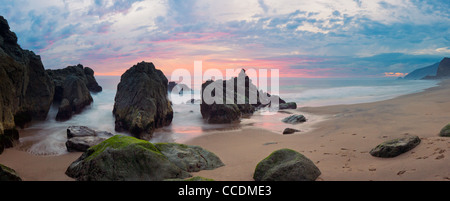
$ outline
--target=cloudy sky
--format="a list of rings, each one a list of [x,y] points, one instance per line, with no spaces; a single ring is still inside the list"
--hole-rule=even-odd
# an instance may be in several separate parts
[[[387,75],[400,75],[421,67],[433,64],[450,55],[450,1],[446,0],[421,1],[417,0],[257,0],[232,0],[222,1],[200,0],[0,0],[0,14],[8,20],[12,29],[18,36],[22,48],[31,50],[40,55],[46,68],[59,68],[80,63],[93,68],[97,75],[120,75],[128,68],[140,61],[150,61],[167,74],[178,68],[193,69],[194,60],[202,60],[204,68],[279,68],[281,76],[306,77],[347,77],[351,76],[368,77],[381,77]]]

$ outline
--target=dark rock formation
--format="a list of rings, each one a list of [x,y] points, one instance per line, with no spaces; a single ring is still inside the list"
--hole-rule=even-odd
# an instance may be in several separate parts
[[[116,135],[101,143],[88,149],[82,156],[70,165],[66,172],[67,175],[81,181],[110,181],[127,180],[140,181],[144,180],[149,181],[159,181],[167,179],[185,178],[192,177],[189,173],[181,169],[171,162],[150,142],[130,137],[120,135]]]
[[[164,155],[173,163],[183,170],[189,172],[197,172],[201,170],[210,170],[215,169],[219,167],[224,166],[223,162],[213,153],[206,150],[198,146],[193,146],[180,144],[170,143],[157,143],[153,145]]]
[[[450,78],[450,58],[445,57],[439,64],[437,71],[436,76],[428,76],[423,79],[446,79]]]
[[[64,81],[62,85],[63,92],[61,97],[63,98],[58,111],[56,118],[59,121],[69,120],[74,112],[76,114],[81,112],[84,108],[92,103],[93,99],[91,95],[84,82],[78,77],[71,75],[69,75]]]
[[[440,132],[439,136],[444,137],[450,137],[450,124],[447,125],[443,128],[442,129]]]
[[[79,64],[76,66],[69,66],[63,69],[51,70],[46,70],[46,71],[52,79],[55,86],[55,90],[54,101],[60,104],[59,110],[55,120],[64,121],[70,119],[74,113],[76,114],[81,112],[85,107],[91,104],[93,100],[91,96],[90,92],[102,92],[102,87],[98,85],[97,80],[96,82],[94,75],[94,71],[90,68]]]
[[[384,142],[373,149],[370,152],[371,155],[377,157],[388,158],[395,157],[412,149],[416,147],[421,141],[419,137],[415,136],[408,136],[403,138],[395,139]]]
[[[15,133],[15,127],[20,126],[22,127],[32,120],[45,120],[53,99],[54,93],[54,85],[51,79],[46,72],[39,56],[30,51],[22,49],[17,43],[17,37],[15,33],[11,32],[7,21],[0,15],[0,107],[0,141],[0,147],[13,143],[8,140],[12,137],[4,137],[5,133]]]
[[[233,78],[229,80],[219,80],[215,81],[209,80],[202,84],[202,94],[201,112],[202,116],[207,122],[216,124],[221,123],[229,123],[239,121],[242,116],[248,116],[253,114],[258,109],[267,106],[271,104],[270,100],[273,98],[278,98],[280,104],[286,102],[277,96],[273,97],[269,94],[258,90],[256,86],[252,82],[250,78],[246,75],[245,70],[242,70],[238,77]],[[217,100],[223,99],[223,103],[208,103],[205,99],[205,95],[210,94],[211,97],[217,97]],[[222,94],[214,90],[222,88]],[[263,93],[264,100],[260,98],[260,93]],[[239,79],[244,82],[240,84]],[[235,86],[232,88],[226,86]]]
[[[0,181],[22,181],[22,180],[13,169],[10,168],[1,164],[0,165]]]
[[[162,71],[156,69],[152,63],[142,62],[134,66],[128,70],[122,75],[121,80],[118,86],[113,113],[115,117],[115,129],[118,131],[129,131],[135,136],[141,139],[150,139],[155,129],[170,125],[173,117],[173,112],[171,104],[168,98],[167,87],[168,81]]]
[[[284,135],[288,134],[292,134],[296,132],[300,132],[301,131],[296,129],[290,128],[286,128],[283,132]]]
[[[67,130],[67,137],[68,139],[66,143],[67,150],[70,152],[84,152],[91,147],[97,145],[115,135],[105,131],[96,131],[84,126],[70,126]]]
[[[292,115],[288,117],[287,117],[282,120],[282,122],[291,124],[295,124],[302,123],[307,121],[305,117],[302,115]]]
[[[253,177],[255,181],[315,181],[321,173],[319,169],[315,165],[312,161],[303,155],[295,151],[288,149],[282,149],[272,153],[258,164],[255,170]]]
[[[168,85],[168,92],[171,93],[174,89],[180,94],[188,92],[191,92],[191,90],[187,85],[183,84],[178,84],[175,82],[169,82]]]

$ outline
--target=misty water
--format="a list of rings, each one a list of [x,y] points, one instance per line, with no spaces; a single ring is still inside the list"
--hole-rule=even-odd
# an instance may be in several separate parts
[[[289,102],[296,102],[299,107],[312,106],[322,106],[344,104],[364,103],[385,100],[407,94],[419,92],[437,85],[438,81],[411,80],[397,80],[390,78],[330,78],[314,79],[292,78],[280,78],[280,97]],[[20,131],[20,141],[18,148],[37,155],[59,155],[67,153],[65,143],[67,139],[66,131],[67,127],[74,125],[90,127],[95,130],[107,131],[116,134],[130,135],[126,133],[119,133],[114,131],[114,118],[112,113],[117,85],[121,77],[101,76],[96,76],[98,82],[103,88],[103,92],[92,94],[94,101],[91,105],[84,109],[82,113],[74,115],[70,120],[63,122],[54,121],[57,111],[56,107],[51,108],[46,121],[38,122],[33,122],[31,126]],[[181,97],[175,96],[170,98],[182,99],[176,101],[184,104],[173,104],[174,118],[171,125],[157,130],[151,142],[173,142],[182,143],[211,131],[239,129],[243,125],[250,124],[262,128],[270,129],[284,126],[279,119],[287,114],[266,115],[262,112],[256,112],[253,117],[236,124],[207,124],[203,121],[200,111],[200,106],[199,102],[192,104],[185,103],[192,98],[190,95]],[[200,95],[197,90],[194,94]]]

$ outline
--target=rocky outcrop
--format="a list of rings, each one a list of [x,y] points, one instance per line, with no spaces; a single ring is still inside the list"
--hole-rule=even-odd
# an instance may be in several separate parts
[[[412,149],[419,145],[421,141],[419,137],[415,136],[407,136],[402,138],[390,140],[382,143],[371,150],[370,153],[373,156],[377,157],[388,158],[395,157]]]
[[[98,84],[94,76],[94,71],[90,68],[80,64],[76,66],[69,66],[63,69],[51,70],[46,70],[46,71],[52,79],[55,86],[55,90],[54,101],[60,104],[56,120],[60,121],[64,121],[70,119],[74,113],[75,114],[80,113],[84,108],[92,103],[93,99],[90,92],[102,92],[102,87],[98,85]]]
[[[101,180],[112,181],[122,180],[145,181],[160,181],[170,179],[182,179],[192,177],[187,171],[196,171],[204,169],[212,169],[224,165],[217,156],[199,147],[176,144],[153,144],[149,142],[132,137],[116,135],[89,149],[78,159],[70,165],[66,172],[67,175],[82,181],[97,181]]]
[[[293,150],[287,149],[282,149],[272,153],[258,164],[255,170],[253,177],[255,181],[315,181],[321,173],[319,169],[315,165],[312,161],[303,155]]]
[[[202,94],[201,113],[206,122],[216,124],[238,122],[242,116],[250,116],[258,109],[270,105],[269,97],[274,98],[278,98],[280,104],[286,102],[277,96],[272,97],[270,94],[260,91],[252,82],[245,72],[245,70],[242,70],[238,77],[233,78],[229,80],[219,80],[215,81],[209,80],[202,84]],[[205,94],[211,97],[217,97],[217,100],[223,99],[223,103],[220,103],[205,101]],[[220,97],[220,93],[216,93],[215,89],[222,89],[222,94]],[[260,96],[260,92],[265,95]],[[255,97],[255,102],[251,101]],[[232,88],[226,86],[235,86]],[[261,97],[265,97],[264,101]],[[243,92],[242,95],[238,93]]]
[[[67,150],[70,152],[84,152],[91,147],[97,145],[115,135],[105,131],[96,131],[87,127],[83,126],[70,126],[67,130],[67,137],[68,139],[66,143]]]
[[[436,76],[428,76],[423,79],[446,79],[450,78],[450,58],[445,57],[439,64],[437,71]]]
[[[302,115],[292,115],[288,117],[287,117],[282,120],[282,122],[290,124],[297,124],[302,123],[307,121],[307,119]]]
[[[1,164],[0,165],[0,181],[22,181],[22,179],[17,175],[16,171],[8,167]]]
[[[198,146],[194,146],[181,144],[171,143],[157,143],[153,145],[155,145],[157,149],[173,163],[183,170],[189,172],[197,172],[201,170],[210,170],[215,169],[219,167],[224,166],[223,162],[215,154],[204,149]]]
[[[173,117],[173,112],[171,104],[168,98],[167,87],[168,81],[162,71],[156,69],[153,63],[141,62],[127,70],[122,76],[117,91],[113,112],[116,120],[115,123],[115,127],[116,131],[128,131],[138,138],[143,139],[150,139],[155,129],[170,125]]]
[[[444,137],[450,137],[450,124],[447,125],[443,128],[441,130],[439,134],[439,136]]]
[[[32,51],[24,50],[17,43],[17,37],[15,33],[11,32],[7,21],[0,15],[0,108],[0,141],[0,147],[11,144],[11,136],[4,136],[8,133],[16,133],[15,127],[18,126],[22,127],[33,120],[44,120],[46,117],[52,103],[54,94],[54,85],[51,79],[45,71],[40,56],[34,54]]]

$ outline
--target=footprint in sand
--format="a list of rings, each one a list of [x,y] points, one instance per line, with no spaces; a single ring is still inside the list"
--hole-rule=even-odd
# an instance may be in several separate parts
[[[445,156],[442,154],[438,156],[434,159],[438,160],[443,159]]]
[[[398,172],[397,175],[399,175],[399,176],[405,173],[406,171],[407,170],[402,170]]]

